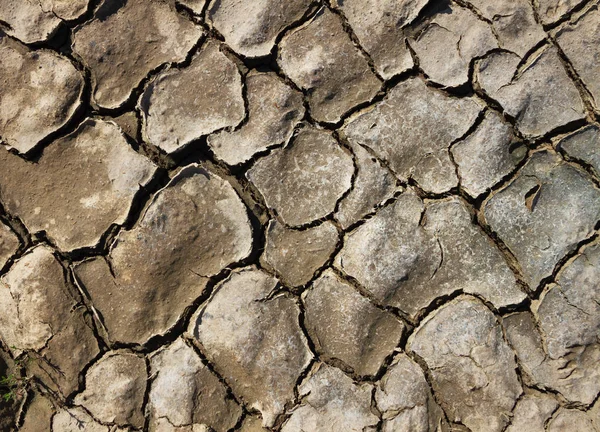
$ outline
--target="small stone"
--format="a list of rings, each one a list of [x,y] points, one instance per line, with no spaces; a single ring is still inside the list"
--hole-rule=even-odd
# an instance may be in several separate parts
[[[36,164],[30,163],[0,147],[0,164],[2,171],[0,186],[4,203],[8,212],[20,217],[31,233],[45,231],[59,249],[65,251],[97,245],[106,231],[114,224],[123,224],[128,216],[132,201],[139,189],[150,181],[156,168],[150,161],[132,149],[119,128],[114,123],[101,120],[87,119],[71,134],[52,143],[46,148]]]
[[[283,71],[292,81],[306,92],[312,116],[317,121],[336,123],[353,107],[371,100],[381,88],[381,82],[370,69],[367,60],[355,46],[345,30],[339,17],[326,9],[322,9],[310,22],[288,33],[279,45],[278,62]]]
[[[556,48],[548,46],[533,55],[524,66],[517,70],[517,62],[514,54],[497,52],[477,62],[475,66],[475,75],[484,92],[502,106],[506,114],[516,119],[518,129],[528,138],[544,135],[566,124],[585,118],[585,110],[579,93],[560,61]],[[503,77],[505,82],[501,82],[499,76]],[[488,82],[493,85],[487,87]]]
[[[580,432],[584,431],[589,432],[600,432],[600,424],[594,422],[590,415],[583,411],[576,409],[567,409],[562,407],[558,409],[556,414],[549,422],[547,426],[547,432]]]
[[[591,8],[576,21],[560,30],[556,38],[560,47],[568,57],[576,72],[592,95],[594,99],[596,108],[600,110],[600,83],[597,78],[600,71],[600,67],[598,60],[600,53],[600,13],[597,6]]]
[[[529,394],[522,397],[517,403],[514,409],[511,422],[505,432],[546,432],[545,426],[547,422],[558,407],[558,402],[550,396],[542,394]]]
[[[600,219],[600,192],[583,171],[563,161],[555,154],[544,150],[533,155],[512,183],[489,199],[483,206],[486,221],[499,236],[515,256],[520,264],[525,280],[531,288],[536,288],[543,279],[551,275],[556,264],[581,241],[594,233],[594,227]]]
[[[244,118],[245,114],[241,77],[235,63],[222,53],[218,44],[212,41],[206,43],[202,49],[192,60],[190,65],[184,69],[170,69],[160,74],[150,82],[140,100],[140,107],[144,121],[143,132],[148,142],[170,153],[181,148],[192,141],[217,130],[238,125]]]
[[[53,14],[51,10],[44,10],[40,1],[2,0],[0,3],[0,15],[1,31],[27,44],[46,41],[54,35],[61,23],[60,18]],[[15,89],[11,85],[6,88]],[[4,60],[6,57],[2,55],[4,66]]]
[[[6,225],[0,221],[0,270],[6,265],[8,261],[17,251],[20,245],[19,239],[13,231]]]
[[[217,158],[231,165],[241,164],[248,161],[258,153],[288,142],[298,121],[304,116],[304,110],[302,94],[288,86],[275,73],[263,73],[252,71],[246,77],[246,87],[248,103],[248,121],[235,131],[224,130],[208,137],[208,143]]]
[[[486,19],[491,23],[496,37],[497,37],[499,47],[516,54],[520,57],[525,56],[534,46],[547,37],[546,33],[541,25],[537,23],[532,5],[528,0],[497,0],[492,2],[484,0],[468,0],[468,3],[472,6]]]
[[[46,397],[38,393],[34,393],[32,399],[28,402],[28,406],[25,412],[22,423],[18,429],[21,432],[51,432],[51,422],[56,410],[52,402]]]
[[[129,0],[117,9],[111,0],[104,0],[96,12],[93,19],[76,28],[73,34],[73,50],[91,72],[92,84],[92,101],[102,108],[118,108],[128,100],[132,92],[151,71],[166,63],[182,62],[193,47],[203,34],[202,29],[177,12],[173,0],[153,2],[141,0]]]
[[[355,156],[355,162],[358,168],[353,187],[349,193],[339,202],[338,208],[334,216],[344,230],[374,211],[376,207],[382,204],[387,200],[393,197],[394,193],[403,190],[397,186],[397,180],[394,175],[364,148],[362,146],[354,144],[352,150]]]
[[[382,412],[383,422],[382,432],[410,431],[419,432],[434,432],[446,430],[447,426],[445,421],[443,412],[435,400],[421,368],[405,354],[403,353],[397,356],[389,367],[386,373],[381,379],[375,393],[377,408]]]
[[[545,25],[549,25],[559,20],[565,16],[575,8],[584,2],[584,0],[537,0],[536,3],[541,22]]]
[[[579,160],[591,166],[596,175],[600,177],[600,128],[594,125],[590,125],[564,138],[557,143],[557,148],[566,152],[568,156]]]
[[[73,116],[80,106],[84,82],[82,75],[69,60],[49,50],[41,49],[34,51],[0,33],[0,79],[2,83],[0,90],[0,141],[22,153],[27,153],[51,134],[66,124]],[[22,1],[18,7],[26,9],[29,1]],[[0,10],[5,2],[4,0],[0,4]]]
[[[309,282],[313,277],[316,271],[323,267],[333,254],[339,241],[338,232],[334,224],[329,222],[301,231],[288,229],[273,219],[266,228],[266,243],[264,252],[261,258],[261,265],[275,272],[283,283],[291,287],[302,286]]]
[[[380,76],[387,80],[410,69],[414,65],[410,52],[406,46],[405,28],[412,23],[427,4],[426,0],[412,1],[408,0],[333,0],[332,5],[343,13],[362,46],[372,59]]]
[[[450,150],[457,165],[461,185],[468,194],[476,198],[487,191],[515,169],[520,161],[526,156],[527,150],[524,145],[513,148],[516,138],[510,125],[504,122],[499,114],[493,111],[489,111],[475,131],[464,139],[456,143]]]
[[[334,211],[338,200],[350,189],[354,168],[353,160],[350,154],[339,145],[329,132],[312,128],[307,128],[300,131],[286,147],[274,151],[268,156],[259,160],[246,174],[247,178],[259,189],[269,207],[275,210],[285,224],[291,226],[300,226],[328,216]]]
[[[98,345],[93,333],[88,315],[84,312],[78,295],[73,287],[67,283],[64,269],[54,256],[52,251],[49,247],[42,245],[35,248],[14,263],[9,272],[0,279],[0,310],[6,311],[0,317],[0,334],[4,343],[9,347],[15,357],[25,351],[31,351],[32,361],[26,365],[29,372],[37,377],[47,386],[66,398],[79,388],[79,373],[99,352]]]
[[[527,297],[518,287],[515,277],[500,252],[481,230],[471,222],[471,215],[462,202],[456,198],[424,204],[415,194],[409,192],[403,194],[393,203],[382,209],[373,217],[346,236],[344,246],[336,258],[335,266],[348,275],[354,278],[382,304],[397,307],[414,317],[437,298],[459,291],[481,295],[498,307],[517,304]]]
[[[503,338],[502,328],[493,313],[479,301],[471,297],[460,297],[442,306],[424,320],[409,339],[406,349],[413,351],[427,363],[433,380],[433,389],[439,402],[451,421],[461,423],[474,432],[502,432],[508,423],[508,416],[522,392],[517,375],[513,352]]]
[[[410,40],[410,44],[419,60],[419,66],[430,80],[445,87],[459,87],[469,82],[469,65],[475,57],[479,57],[498,46],[491,27],[466,8],[450,5],[445,9],[437,14],[419,30],[417,35]]]
[[[112,341],[145,344],[151,337],[164,333],[175,324],[188,306],[203,293],[209,278],[219,273],[226,267],[247,257],[252,249],[252,231],[245,206],[229,183],[198,165],[191,165],[184,168],[156,195],[136,226],[128,231],[121,231],[112,246],[108,258],[93,258],[74,267],[76,274],[87,290],[95,307],[102,315],[104,324]]]
[[[150,360],[150,373],[153,378],[149,395],[150,432],[162,431],[170,425],[175,432],[180,428],[189,427],[190,432],[195,428],[204,426],[212,430],[222,431],[231,430],[236,424],[241,415],[241,409],[234,400],[229,397],[226,388],[219,380],[203,363],[196,353],[181,339],[177,339],[174,343],[153,355]]]
[[[458,184],[454,166],[450,158],[448,148],[452,142],[466,133],[475,121],[481,109],[472,99],[447,97],[438,90],[428,88],[422,80],[413,78],[396,85],[381,102],[377,103],[374,107],[357,116],[343,128],[343,134],[351,143],[367,147],[384,160],[403,182],[412,177],[425,190],[436,193],[445,192]]]
[[[304,431],[319,432],[339,431],[356,432],[363,432],[368,428],[377,426],[378,418],[371,411],[371,400],[372,386],[366,383],[356,384],[339,369],[320,363],[311,374],[299,387],[299,395],[301,399],[301,404],[293,410],[291,416],[283,425],[282,432],[300,432]]]
[[[118,351],[116,352],[109,352],[102,356],[87,372],[85,381],[86,387],[84,391],[76,396],[74,400],[74,404],[81,405],[97,419],[102,422],[125,426],[130,425],[137,428],[142,428],[144,424],[144,415],[142,411],[148,378],[146,370],[146,363],[144,358],[132,353]]]
[[[338,278],[334,272],[328,270],[315,281],[310,289],[304,292],[302,297],[306,312],[305,319],[308,332],[322,358],[340,360],[356,374],[360,376],[373,376],[377,374],[385,359],[391,355],[399,343],[404,331],[404,324],[390,313],[377,308],[347,283]]]
[[[266,56],[270,54],[278,36],[289,26],[300,19],[308,9],[311,4],[311,0],[289,0],[282,2],[275,0],[255,0],[251,2],[242,2],[235,0],[221,0],[210,5],[207,14],[207,19],[219,33],[223,35],[227,44],[236,52],[246,57],[257,57]]]
[[[264,427],[272,427],[277,417],[283,413],[286,404],[294,398],[294,388],[299,376],[310,363],[312,356],[298,322],[300,312],[293,298],[284,294],[271,296],[277,285],[277,280],[262,272],[251,268],[232,273],[227,279],[216,287],[212,299],[192,320],[189,330],[205,349],[205,355],[231,387],[234,394],[238,395],[251,407],[261,412]]]
[[[79,407],[73,407],[75,408],[62,409],[52,418],[52,431],[69,432],[79,432],[83,431],[88,432],[113,432],[114,429],[96,422],[85,410]]]

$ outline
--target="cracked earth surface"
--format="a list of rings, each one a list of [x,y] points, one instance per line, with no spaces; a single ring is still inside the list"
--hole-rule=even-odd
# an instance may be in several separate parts
[[[330,432],[600,432],[600,1],[585,0],[0,0],[0,378],[0,430],[32,432]]]

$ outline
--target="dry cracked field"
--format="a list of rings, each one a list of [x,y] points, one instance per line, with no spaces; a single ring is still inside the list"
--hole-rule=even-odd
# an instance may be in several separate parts
[[[261,432],[600,432],[600,0],[0,0],[0,431],[5,432]]]

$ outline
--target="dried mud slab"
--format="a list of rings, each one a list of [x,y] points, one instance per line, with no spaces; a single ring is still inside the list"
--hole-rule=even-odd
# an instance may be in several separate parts
[[[487,191],[515,169],[519,163],[525,158],[527,150],[525,146],[513,146],[517,140],[510,125],[503,121],[501,116],[493,111],[488,111],[481,123],[469,136],[452,146],[451,151],[455,163],[456,163],[461,186],[470,195],[476,198]]]
[[[513,352],[503,338],[502,328],[493,313],[479,301],[471,297],[460,297],[442,306],[425,319],[409,339],[407,349],[413,351],[427,363],[431,374],[433,389],[439,402],[451,421],[463,424],[474,432],[502,432],[508,423],[508,416],[522,392],[517,375]]]
[[[83,409],[79,407],[72,407],[74,408],[62,409],[53,417],[51,429],[46,429],[43,431],[78,432],[132,432],[132,429],[104,425],[95,420]]]
[[[541,394],[524,395],[517,403],[513,411],[513,415],[510,424],[504,432],[520,432],[524,431],[533,432],[546,432],[546,425],[559,406],[557,401],[553,397],[539,393]]]
[[[113,224],[123,224],[128,216],[131,204],[139,189],[150,181],[156,168],[153,163],[133,150],[119,128],[113,123],[102,120],[88,119],[73,133],[50,144],[36,163],[30,163],[0,148],[0,163],[2,170],[0,177],[0,195],[8,211],[21,219],[32,233],[44,231],[59,249],[66,251],[97,245],[104,234]]]
[[[469,82],[469,65],[475,57],[479,57],[499,46],[490,26],[479,18],[468,9],[453,5],[449,5],[448,7],[436,15],[418,31],[416,36],[410,39],[409,44],[414,50],[419,60],[419,65],[429,80],[445,87],[459,87]]]
[[[569,156],[583,162],[592,168],[596,176],[600,177],[600,128],[594,125],[590,125],[560,140],[557,144],[557,148],[565,152]]]
[[[586,412],[576,409],[569,409],[561,407],[547,424],[547,432],[577,432],[581,431],[600,432],[600,418],[597,412]]]
[[[515,277],[500,252],[481,230],[471,222],[471,215],[463,203],[456,198],[424,204],[421,199],[409,191],[403,194],[393,203],[382,209],[373,217],[346,236],[344,246],[335,259],[335,266],[348,275],[354,278],[381,304],[397,307],[413,316],[432,303],[435,299],[459,291],[481,295],[497,307],[517,304],[527,297],[518,287]]]
[[[532,3],[527,0],[498,0],[494,1],[478,0],[468,0],[468,3],[486,20],[491,23],[492,28],[497,39],[499,47],[516,54],[520,57],[524,56],[535,46],[547,37],[541,25],[537,23],[534,11],[532,7]]]
[[[520,60],[517,55],[506,52],[495,52],[476,62],[475,69],[476,80],[486,94],[501,105],[505,113],[515,119],[518,129],[528,138],[544,135],[560,127],[585,118],[585,110],[579,93],[560,60],[556,48],[548,46],[537,52],[523,65],[519,67]]]
[[[541,22],[545,25],[551,24],[559,20],[565,16],[576,7],[584,3],[584,0],[536,0],[538,12]]]
[[[345,281],[341,280],[334,272],[328,270],[318,278],[302,296],[305,307],[305,324],[309,334],[321,358],[341,361],[356,374],[360,376],[373,376],[377,374],[386,358],[391,355],[399,343],[404,331],[404,324],[390,313],[377,308]]]
[[[22,422],[19,428],[19,432],[51,432],[51,422],[56,410],[55,406],[47,397],[37,392],[30,396],[25,413],[24,412]]]
[[[312,0],[287,0],[283,2],[275,0],[256,0],[249,2],[242,2],[235,0],[212,1],[207,11],[207,20],[224,38],[226,43],[235,51],[245,57],[257,57],[266,56],[270,54],[278,37],[286,28],[302,18],[311,4]]]
[[[353,174],[355,170],[352,157],[347,150],[343,149],[329,132],[309,127],[300,131],[288,145],[274,151],[268,156],[259,160],[246,174],[247,178],[256,186],[265,199],[267,206],[275,211],[287,226],[301,226],[325,217],[334,212],[338,200],[350,189]]]
[[[100,352],[91,327],[90,318],[84,311],[74,287],[70,286],[66,280],[65,270],[55,258],[51,249],[43,245],[35,248],[18,260],[0,280],[0,309],[7,312],[0,315],[0,334],[4,342],[15,356],[27,351],[32,360],[26,365],[29,373],[37,377],[47,386],[65,398],[78,389],[80,371]]]
[[[74,398],[74,403],[83,407],[101,422],[121,426],[132,426],[138,428],[142,428],[144,424],[143,404],[148,378],[146,368],[146,362],[144,358],[132,353],[119,351],[107,353],[89,368],[85,376],[86,388]]]
[[[322,9],[311,21],[287,34],[279,45],[278,62],[284,73],[299,87],[305,91],[312,117],[319,122],[338,123],[344,114],[354,107],[372,99],[381,87],[381,82],[371,70],[367,60],[355,46],[343,27],[341,19],[327,9]]]
[[[406,46],[405,28],[413,22],[428,2],[424,0],[332,0],[332,6],[341,11],[344,15],[359,41],[361,45],[373,60],[375,67],[380,76],[387,80],[408,70],[414,65],[410,52]]]
[[[169,346],[152,355],[150,359],[150,374],[153,378],[151,385],[147,410],[150,416],[149,431],[154,432],[166,431],[181,432],[188,431],[193,432],[204,427],[208,430],[224,431],[231,430],[236,424],[241,415],[241,408],[227,393],[227,389],[202,361],[192,348],[180,338]]]
[[[381,162],[370,154],[366,149],[359,145],[350,144],[355,157],[355,161],[358,171],[355,177],[352,188],[349,193],[340,200],[339,205],[334,216],[343,229],[346,229],[374,211],[376,207],[393,197],[395,193],[402,190],[397,184],[397,179],[390,170],[383,166]]]
[[[0,141],[22,153],[28,152],[51,134],[57,131],[71,119],[80,105],[84,82],[82,75],[68,59],[60,56],[52,51],[44,49],[34,51],[0,33],[0,79],[2,83],[0,90]],[[18,3],[29,4],[26,0]]]
[[[174,325],[187,307],[202,294],[209,279],[220,272],[226,267],[247,257],[252,249],[252,231],[245,206],[229,183],[197,165],[190,165],[178,172],[168,185],[156,195],[135,227],[128,231],[122,231],[115,240],[107,257],[94,258],[75,266],[75,273],[86,289],[107,330],[110,341],[145,344],[152,336],[164,333]]]
[[[372,387],[369,383],[356,384],[339,369],[320,363],[311,373],[299,387],[299,395],[302,402],[291,412],[291,416],[283,425],[281,432],[300,432],[304,431],[323,432],[331,431],[332,429],[351,432],[362,432],[376,426],[379,420],[371,411],[371,401]]]
[[[391,89],[383,100],[351,120],[342,130],[343,135],[352,143],[368,147],[389,165],[403,182],[412,177],[424,189],[431,192],[442,193],[456,186],[458,181],[448,149],[452,142],[465,134],[476,120],[482,108],[471,98],[460,99],[446,96],[438,90],[428,88],[422,80],[414,78],[403,82]]]
[[[148,142],[170,153],[203,136],[223,128],[236,126],[244,119],[245,113],[241,77],[236,65],[221,50],[219,44],[211,41],[205,44],[198,54],[193,57],[189,66],[183,69],[170,69],[160,74],[150,82],[141,97],[139,105],[144,119],[143,135]]]
[[[382,432],[410,431],[421,432],[439,432],[447,430],[447,426],[443,412],[435,400],[421,368],[405,354],[399,354],[389,367],[385,375],[381,379],[376,389],[375,396],[377,407],[382,413],[383,423]]]
[[[574,250],[579,242],[593,234],[595,225],[600,219],[600,192],[591,181],[585,172],[565,162],[553,153],[543,151],[534,154],[519,174],[506,188],[495,194],[484,204],[484,215],[487,222],[516,257],[521,267],[525,280],[531,288],[536,288],[543,279],[551,275],[556,264],[568,253]]]
[[[600,80],[597,79],[600,72],[600,63],[597,61],[600,56],[600,33],[599,28],[600,12],[596,4],[575,21],[558,31],[556,38],[559,45],[566,55],[573,66],[577,74],[581,79],[593,97],[596,109],[600,109]]]
[[[515,349],[522,367],[534,384],[542,388],[550,388],[559,392],[569,401],[584,404],[592,404],[600,391],[600,372],[597,367],[600,357],[600,345],[598,338],[600,328],[600,247],[596,244],[588,247],[560,272],[555,283],[551,284],[542,295],[540,300],[532,305],[533,315],[527,312],[518,313],[505,319],[505,324],[509,340]]]
[[[248,104],[248,121],[233,131],[225,130],[209,136],[207,140],[216,157],[230,165],[235,165],[247,162],[258,153],[263,152],[272,147],[288,142],[292,135],[295,126],[304,115],[303,95],[289,86],[274,73],[263,73],[253,70],[246,76],[245,81]]]
[[[40,0],[40,4],[43,10],[50,11],[59,18],[67,21],[76,19],[85,13],[88,7],[89,0]]]
[[[294,399],[294,388],[300,375],[310,363],[312,356],[298,322],[300,311],[293,298],[285,294],[271,296],[277,285],[277,281],[262,271],[251,268],[233,273],[223,282],[216,287],[212,299],[192,320],[189,330],[200,343],[207,358],[231,387],[234,393],[240,397],[251,407],[261,412],[264,427],[272,427],[277,417],[284,412],[285,406]]]
[[[0,270],[6,265],[9,260],[16,252],[20,245],[19,239],[13,231],[6,225],[0,221]]]
[[[274,220],[268,223],[266,230],[266,241],[265,250],[261,258],[261,264],[266,268],[275,272],[280,280],[288,286],[295,287],[304,285],[310,281],[315,273],[328,261],[336,249],[339,239],[338,231],[333,223],[325,222],[318,226],[299,231],[286,228],[281,224]]]
[[[173,1],[160,1],[128,0],[124,5],[116,6],[109,0],[104,0],[97,10],[93,19],[78,27],[73,34],[73,52],[80,57],[91,73],[92,83],[92,101],[99,106],[105,108],[118,108],[128,100],[132,92],[152,70],[166,63],[175,62],[182,62],[203,34],[202,29],[177,12]]]

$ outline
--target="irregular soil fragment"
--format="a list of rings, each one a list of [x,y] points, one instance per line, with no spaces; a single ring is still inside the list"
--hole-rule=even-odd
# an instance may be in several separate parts
[[[187,307],[202,294],[209,278],[219,273],[226,267],[247,257],[252,249],[252,231],[245,206],[229,183],[197,165],[190,165],[182,170],[156,195],[135,227],[118,235],[106,260],[102,257],[83,262],[75,268],[76,275],[86,288],[95,307],[101,315],[110,339],[114,341],[143,344],[151,337],[165,332],[174,325]]]
[[[190,331],[201,344],[208,359],[231,387],[234,393],[239,396],[251,407],[261,412],[264,426],[272,427],[278,415],[283,413],[285,405],[294,398],[294,388],[299,376],[308,365],[312,357],[305,338],[298,324],[299,309],[292,298],[284,294],[271,296],[277,285],[277,281],[263,272],[251,268],[234,273],[218,286],[210,302],[192,320]]]
[[[347,235],[342,249],[335,260],[336,267],[357,280],[382,304],[397,307],[411,315],[415,315],[437,298],[460,290],[481,295],[498,307],[518,303],[526,297],[517,285],[515,277],[499,251],[478,227],[472,224],[470,214],[461,201],[455,198],[431,203],[426,206],[414,193],[405,193],[395,202],[380,210],[375,216]]]
[[[149,402],[148,409],[150,417],[150,432],[156,432],[171,428],[175,431],[185,431],[188,426],[190,431],[203,427],[212,428],[209,430],[224,431],[231,430],[236,424],[241,414],[241,409],[234,400],[229,397],[226,388],[212,372],[203,363],[197,354],[180,338],[166,348],[159,351],[150,358],[150,373],[153,378],[149,395]]]
[[[334,211],[337,201],[350,189],[354,168],[353,160],[349,152],[342,148],[329,132],[309,127],[300,131],[286,147],[274,151],[268,156],[259,160],[245,175],[260,191],[269,207],[275,210],[286,225],[293,226],[300,226],[325,217]]]
[[[217,31],[223,35],[227,44],[236,52],[247,57],[257,57],[269,55],[279,34],[287,27],[300,19],[311,4],[311,0],[287,0],[283,2],[275,0],[254,0],[250,2],[242,2],[234,0],[221,0],[212,2],[207,11],[207,19]]]
[[[356,374],[360,376],[373,376],[377,374],[385,359],[392,353],[399,343],[404,330],[404,324],[390,313],[377,308],[346,282],[340,279],[331,270],[327,270],[302,296],[306,311],[305,319],[308,332],[322,358],[340,360]]]
[[[466,133],[472,125],[479,114],[481,107],[473,100],[469,98],[459,99],[446,96],[438,90],[428,88],[422,80],[413,78],[399,84],[389,91],[387,96],[372,108],[358,115],[343,128],[342,133],[352,143],[366,146],[388,163],[390,167],[401,180],[406,181],[413,177],[423,189],[431,192],[442,193],[457,185],[455,169],[450,158],[448,149],[451,143]]]
[[[373,98],[382,85],[369,67],[367,60],[355,46],[343,27],[339,17],[327,9],[323,9],[308,23],[292,31],[282,40],[278,54],[278,62],[284,73],[302,89],[306,91],[312,117],[318,121],[333,123],[340,121],[341,117],[352,108]]]
[[[105,0],[96,11],[94,19],[78,27],[73,34],[73,51],[90,70],[92,79],[92,100],[99,106],[106,108],[117,108],[128,100],[133,89],[154,69],[168,62],[182,62],[203,33],[202,29],[178,13],[172,0],[161,1],[129,0],[124,4],[117,6],[110,0]]]
[[[43,245],[35,248],[14,263],[9,272],[0,279],[0,310],[13,312],[0,314],[0,333],[2,340],[11,350],[14,356],[26,351],[31,359],[26,365],[28,372],[40,379],[45,385],[66,398],[79,387],[79,373],[100,352],[91,327],[89,316],[85,313],[75,289],[67,283],[63,267],[56,259],[49,247]]]
[[[362,46],[372,59],[380,76],[387,80],[413,67],[413,60],[406,45],[405,28],[413,22],[428,2],[424,0],[333,0],[332,5],[343,13]]]
[[[0,80],[2,84],[0,88],[0,141],[22,153],[27,153],[51,134],[66,124],[72,117],[80,105],[84,84],[83,76],[68,59],[46,49],[32,50],[0,33]],[[29,4],[28,0],[18,3]]]
[[[461,185],[467,193],[473,197],[477,197],[484,193],[510,173],[526,155],[526,147],[522,145],[516,147],[512,146],[517,140],[510,125],[504,122],[499,114],[493,111],[489,111],[475,131],[464,139],[456,143],[450,150],[457,165]]]
[[[147,141],[169,153],[179,149],[192,141],[222,128],[236,126],[244,119],[244,101],[242,95],[242,84],[240,74],[235,63],[222,53],[219,45],[212,41],[205,44],[198,54],[193,57],[190,65],[183,69],[170,69],[160,74],[150,82],[140,100],[140,106],[144,121],[144,135]]]
[[[321,268],[331,257],[338,243],[338,231],[333,223],[325,222],[319,226],[300,231],[286,228],[273,219],[266,228],[266,241],[265,250],[261,258],[261,264],[267,268],[273,270],[286,285],[293,287],[304,285],[310,281],[317,270]]]
[[[405,354],[399,354],[394,360],[381,380],[375,392],[375,397],[377,404],[377,408],[381,411],[384,422],[382,432],[410,431],[417,432],[441,432],[447,428],[443,412],[435,400],[421,368]]]
[[[85,407],[94,417],[102,422],[126,426],[130,425],[140,429],[144,423],[144,417],[142,409],[148,378],[146,371],[146,363],[144,358],[132,353],[118,351],[107,353],[87,370],[85,381],[86,385],[84,391],[75,397],[74,403]]]
[[[0,195],[8,211],[20,218],[31,232],[45,231],[50,239],[63,251],[95,246],[112,224],[123,224],[128,216],[132,201],[141,187],[149,182],[156,168],[152,162],[135,152],[130,146],[117,125],[103,120],[87,119],[75,132],[50,144],[44,151],[36,164],[30,163],[0,148],[0,163],[2,170],[0,177]]]
[[[475,75],[484,92],[499,103],[507,114],[515,119],[518,128],[526,137],[534,137],[544,135],[562,126],[585,118],[585,110],[579,93],[560,60],[556,48],[549,46],[534,54],[523,66],[518,69],[519,60],[516,55],[505,52],[494,52],[475,64]]]
[[[280,144],[287,143],[292,135],[293,129],[304,114],[302,94],[292,88],[285,83],[274,73],[263,73],[252,71],[245,78],[248,103],[248,121],[235,131],[222,131],[208,137],[208,143],[218,159],[222,160],[230,165],[234,165],[246,162],[258,153]]]
[[[542,279],[549,276],[560,259],[575,248],[579,242],[590,236],[594,231],[594,227],[600,219],[600,192],[583,171],[563,161],[554,153],[543,151],[534,154],[516,178],[504,189],[492,196],[484,205],[484,213],[486,221],[516,257],[521,267],[526,281],[531,288],[536,288]]]
[[[525,431],[532,432],[546,432],[545,426],[552,415],[558,407],[558,402],[550,396],[542,394],[524,395],[517,403],[513,411],[513,416],[510,424],[505,432],[521,432]]]
[[[299,387],[299,395],[302,403],[292,411],[292,416],[283,424],[282,432],[300,432],[304,431],[323,432],[331,431],[332,427],[336,430],[352,432],[361,432],[378,424],[378,418],[371,411],[371,401],[372,385],[364,383],[357,386],[351,379],[338,369],[324,364],[319,364]]]
[[[470,297],[461,297],[445,304],[425,319],[409,339],[407,349],[413,351],[427,363],[433,380],[433,389],[441,405],[451,421],[462,423],[474,432],[501,432],[508,423],[507,413],[511,412],[522,391],[515,370],[514,354],[503,338],[502,328],[493,313],[479,301]]]

